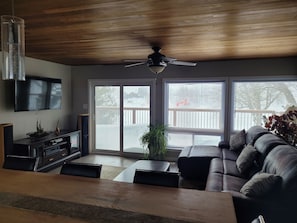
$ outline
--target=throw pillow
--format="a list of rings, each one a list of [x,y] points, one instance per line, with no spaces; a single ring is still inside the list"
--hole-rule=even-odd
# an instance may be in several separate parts
[[[246,133],[244,129],[239,132],[235,134],[230,137],[230,150],[234,151],[239,152],[243,149],[246,143]]]
[[[249,144],[244,148],[238,157],[236,161],[236,165],[240,173],[244,175],[248,174],[249,170],[251,169],[254,164],[254,160],[255,160],[257,154],[257,150],[251,145]]]
[[[282,178],[279,176],[267,173],[256,173],[249,181],[244,184],[240,191],[242,193],[250,197],[262,197],[268,195],[268,194],[276,189],[280,189],[281,182]]]

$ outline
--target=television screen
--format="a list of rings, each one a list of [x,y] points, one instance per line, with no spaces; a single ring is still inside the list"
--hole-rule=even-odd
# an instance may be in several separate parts
[[[40,77],[30,76],[26,76],[26,81],[15,81],[15,111],[31,111],[51,109],[61,109],[62,90],[62,86],[61,79],[57,79]]]

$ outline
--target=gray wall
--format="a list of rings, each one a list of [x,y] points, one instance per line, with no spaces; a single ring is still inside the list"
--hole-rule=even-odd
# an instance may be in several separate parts
[[[30,58],[26,58],[25,62],[26,74],[37,76],[41,76],[55,78],[62,78],[62,106],[61,110],[25,111],[27,112],[14,112],[13,81],[3,81],[0,76],[0,123],[12,123],[13,127],[14,139],[18,139],[26,137],[26,133],[36,131],[36,122],[41,120],[41,124],[45,131],[54,131],[58,120],[60,121],[60,127],[63,129],[69,129],[71,120],[72,109],[71,90],[71,67],[45,61]],[[2,69],[2,65],[0,61],[0,70]]]

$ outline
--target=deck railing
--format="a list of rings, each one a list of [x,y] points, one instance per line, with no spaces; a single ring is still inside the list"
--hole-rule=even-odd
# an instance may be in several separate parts
[[[223,114],[221,110],[217,109],[190,109],[170,108],[168,116],[168,125],[172,127],[187,128],[212,129],[221,129],[223,125]],[[234,119],[234,129],[240,129],[247,128],[254,125],[261,125],[263,122],[263,116],[268,116],[276,112],[272,110],[235,110]],[[150,113],[148,108],[134,107],[130,107],[128,108],[124,108],[124,125],[144,124],[148,124],[150,119]],[[96,118],[96,124],[112,124],[119,123],[119,117],[118,112],[119,108],[111,107],[96,107],[96,114],[98,114],[98,118]],[[101,116],[102,112],[106,115]]]

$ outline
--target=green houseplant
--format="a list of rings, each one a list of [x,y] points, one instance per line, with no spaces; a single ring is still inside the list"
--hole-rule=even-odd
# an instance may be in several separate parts
[[[140,138],[142,145],[148,149],[148,154],[147,158],[149,159],[156,160],[163,160],[166,154],[167,150],[166,145],[167,147],[166,127],[166,126],[162,124],[159,124],[155,125],[150,125],[149,127],[149,131],[144,133]]]

